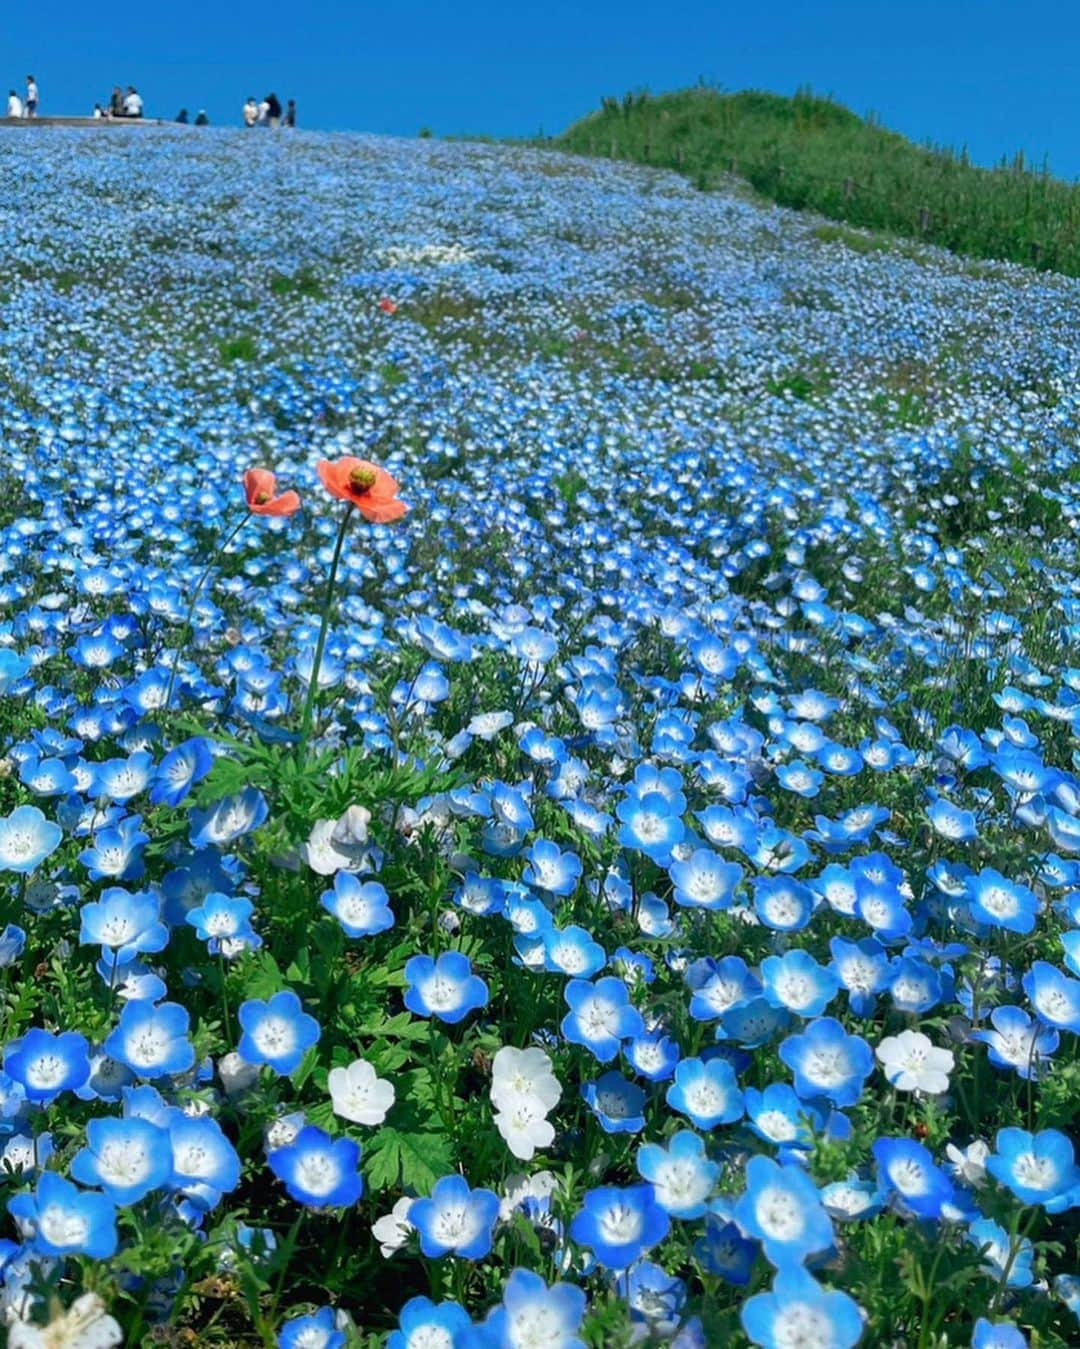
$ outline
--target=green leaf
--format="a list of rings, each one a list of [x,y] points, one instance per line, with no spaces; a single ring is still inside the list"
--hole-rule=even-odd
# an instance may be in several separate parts
[[[391,1126],[384,1126],[370,1143],[366,1151],[366,1173],[369,1184],[374,1190],[402,1187],[413,1188],[421,1193],[427,1193],[439,1178],[453,1170],[454,1162],[453,1148],[445,1134],[429,1131],[404,1131]]]

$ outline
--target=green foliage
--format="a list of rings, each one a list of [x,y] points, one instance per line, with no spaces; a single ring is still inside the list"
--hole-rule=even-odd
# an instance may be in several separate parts
[[[222,341],[218,348],[222,361],[227,364],[238,362],[252,362],[258,358],[258,346],[255,338],[250,335],[242,335],[235,338]]]
[[[600,110],[573,125],[555,141],[560,148],[681,170],[704,191],[732,172],[747,181],[758,194],[787,207],[811,209],[854,227],[920,239],[975,257],[1005,260],[1080,275],[1080,187],[1025,167],[1021,155],[990,170],[973,166],[964,152],[914,143],[829,99],[802,90],[790,98],[759,91],[726,94],[707,86],[657,96],[629,95],[621,102],[606,98]],[[865,253],[890,249],[894,242],[854,230],[824,226],[816,231],[818,237]]]

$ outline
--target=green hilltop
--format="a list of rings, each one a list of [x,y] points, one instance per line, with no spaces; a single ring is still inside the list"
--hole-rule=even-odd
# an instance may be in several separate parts
[[[706,190],[728,173],[745,180],[761,195],[784,206],[809,209],[854,226],[917,238],[975,257],[1006,260],[1080,276],[1080,188],[1025,165],[1022,154],[991,169],[974,166],[965,152],[915,143],[832,100],[804,91],[790,97],[755,91],[725,93],[706,85],[663,95],[628,94],[621,100],[605,97],[601,108],[568,128],[553,144],[565,150],[679,169]]]

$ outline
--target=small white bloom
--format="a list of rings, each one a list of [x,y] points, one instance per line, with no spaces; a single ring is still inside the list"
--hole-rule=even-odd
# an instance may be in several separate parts
[[[466,728],[468,733],[477,738],[487,741],[493,740],[500,732],[513,723],[513,716],[509,711],[481,713],[473,717]]]
[[[364,1060],[356,1060],[346,1068],[333,1068],[328,1075],[328,1084],[334,1111],[338,1115],[355,1123],[372,1126],[381,1124],[394,1103],[395,1093],[393,1086],[387,1081],[377,1077],[374,1067]]]
[[[232,1097],[243,1093],[251,1088],[259,1078],[260,1066],[247,1063],[239,1054],[234,1051],[226,1054],[218,1060],[218,1073],[227,1096]]]
[[[551,1171],[542,1171],[530,1176],[519,1174],[508,1177],[500,1207],[500,1221],[506,1222],[510,1220],[514,1212],[522,1208],[530,1201],[541,1209],[549,1208],[551,1196],[558,1187],[557,1177]]]
[[[555,1129],[546,1119],[542,1101],[535,1097],[521,1096],[511,1103],[506,1111],[497,1111],[494,1116],[494,1123],[513,1155],[521,1160],[531,1160],[537,1149],[549,1147],[554,1140]]]
[[[331,837],[334,844],[341,848],[361,848],[366,844],[371,817],[371,812],[359,804],[354,804],[347,809],[333,826]]]
[[[97,1294],[87,1293],[79,1297],[67,1311],[63,1312],[46,1327],[40,1328],[22,1320],[17,1321],[8,1329],[8,1349],[109,1349],[122,1343],[122,1332],[116,1320],[107,1314],[105,1305]]]
[[[894,1037],[886,1037],[877,1047],[876,1054],[890,1083],[899,1091],[918,1091],[931,1095],[943,1092],[948,1088],[948,1076],[955,1064],[954,1056],[949,1050],[936,1048],[927,1036],[917,1031],[906,1030]]]
[[[978,1189],[986,1180],[985,1163],[991,1151],[990,1146],[985,1141],[977,1139],[965,1149],[961,1149],[950,1143],[946,1147],[949,1169],[957,1179],[968,1185]]]
[[[518,1101],[530,1098],[539,1102],[545,1115],[557,1105],[563,1091],[553,1072],[550,1058],[542,1049],[535,1047],[519,1050],[505,1045],[496,1053],[492,1065],[491,1100],[497,1111],[513,1111]]]
[[[387,1259],[406,1244],[414,1227],[408,1219],[408,1214],[414,1201],[413,1197],[405,1196],[396,1202],[390,1214],[383,1216],[372,1225],[372,1234],[379,1243],[382,1256]]]
[[[358,850],[336,843],[333,836],[338,822],[327,820],[319,820],[313,825],[307,842],[299,847],[300,856],[310,869],[319,875],[330,876],[341,870],[356,870],[359,859]]]

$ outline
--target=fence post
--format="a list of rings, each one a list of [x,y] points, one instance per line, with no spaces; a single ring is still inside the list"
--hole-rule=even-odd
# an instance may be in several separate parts
[[[843,197],[845,201],[849,200],[854,196],[855,185],[853,179],[846,177],[843,183]]]
[[[929,230],[930,224],[930,213],[927,207],[921,207],[919,211],[919,229],[921,233],[925,233]]]

